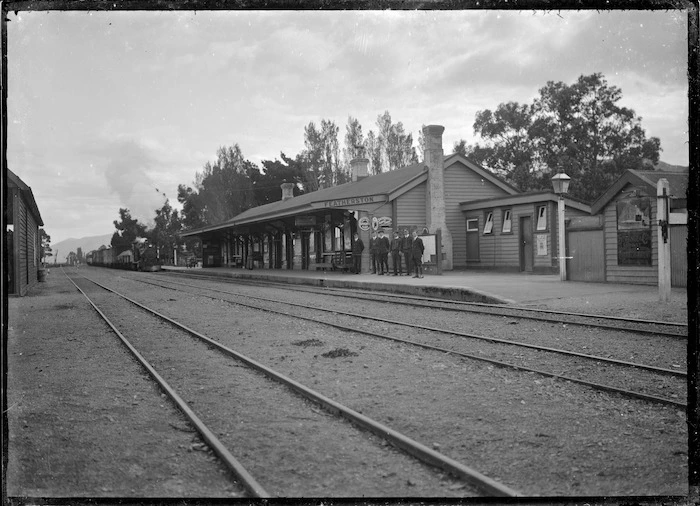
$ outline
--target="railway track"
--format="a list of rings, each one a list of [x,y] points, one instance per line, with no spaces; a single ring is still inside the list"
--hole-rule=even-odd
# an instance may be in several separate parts
[[[275,438],[294,437],[299,453],[293,456],[297,466],[303,467],[319,455],[325,455],[323,462],[317,463],[328,477],[328,467],[355,465],[361,470],[367,459],[375,458],[385,461],[399,461],[402,469],[419,467],[424,480],[433,480],[432,489],[442,490],[444,495],[456,495],[449,490],[461,490],[460,495],[518,496],[514,490],[366,416],[330,399],[252,359],[88,277],[74,279],[66,275],[165,392],[188,418],[212,451],[221,459],[251,496],[289,495],[289,490],[282,485],[291,483],[283,476],[289,469],[279,469],[281,462],[267,460],[258,448],[274,449]],[[299,495],[327,495],[296,474],[294,480]],[[385,490],[387,480],[382,477],[380,485],[363,483],[368,473],[357,472],[360,481],[349,485],[358,490]],[[443,475],[435,472],[435,467],[467,485],[466,491],[460,486],[450,488]],[[275,423],[274,407],[283,404],[287,405],[279,425]],[[255,430],[242,432],[231,422],[232,410],[239,422]],[[235,448],[249,463],[245,467],[229,448]],[[350,461],[338,448],[354,447]],[[306,430],[289,421],[296,418],[305,420]],[[273,485],[271,494],[258,481],[271,481]],[[288,434],[278,429],[285,424],[295,426]],[[223,407],[228,399],[232,399],[228,415]],[[204,353],[204,362],[191,359]],[[327,434],[320,445],[315,441],[323,434]],[[389,491],[389,495],[411,495],[394,492]],[[264,476],[264,480],[256,480],[253,475]],[[314,409],[320,405],[325,411]],[[238,431],[238,438],[230,436]],[[351,422],[339,421],[339,417]]]
[[[438,309],[460,312],[502,316],[599,328],[608,330],[623,331],[639,334],[648,334],[687,338],[687,323],[627,318],[615,316],[565,312],[508,305],[460,301],[401,294],[363,290],[355,288],[317,287],[272,282],[258,279],[254,281],[237,278],[235,280],[217,277],[218,282],[254,286],[268,286],[290,291],[327,295],[350,296],[355,299],[404,305],[410,307]],[[212,278],[179,271],[165,273],[162,275],[201,279]]]
[[[538,374],[544,376],[572,382],[596,389],[650,402],[685,408],[686,404],[680,400],[686,396],[684,391],[687,374],[684,370],[667,368],[545,346],[541,346],[497,337],[466,333],[443,328],[439,328],[363,314],[350,313],[339,309],[299,303],[208,287],[195,286],[191,283],[186,284],[156,276],[147,280],[141,275],[133,280],[169,289],[199,289],[217,294],[223,294],[245,299],[228,302],[329,325],[334,327],[450,354],[466,358],[489,362],[494,365]],[[394,326],[409,327],[426,334],[423,338],[406,339],[391,333],[367,330],[365,325],[356,323],[358,319],[364,322],[371,321]],[[467,340],[480,342],[480,349],[475,352],[466,351],[463,344]],[[657,395],[654,390],[659,388],[670,392],[668,396]],[[294,314],[273,305],[293,308],[301,313]],[[514,347],[524,350],[515,353],[502,350]],[[325,319],[317,317],[320,312],[329,316]],[[484,346],[490,347],[487,353],[482,352]],[[221,298],[213,295],[204,295],[214,299]],[[443,336],[436,339],[435,334]],[[612,380],[613,384],[606,383]]]

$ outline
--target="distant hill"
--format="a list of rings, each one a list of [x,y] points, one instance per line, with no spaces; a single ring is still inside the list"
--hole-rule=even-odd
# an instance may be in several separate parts
[[[660,161],[655,165],[654,169],[659,171],[674,172],[689,172],[689,167],[687,166],[673,165]]]
[[[70,238],[57,243],[52,243],[51,248],[54,255],[58,255],[56,261],[60,263],[66,261],[67,257],[70,252],[76,252],[79,247],[82,249],[83,255],[87,254],[90,251],[98,249],[102,245],[108,246],[110,245],[113,233],[103,235],[93,236],[76,239],[74,238]],[[55,257],[51,257],[46,261],[49,263],[53,263]]]

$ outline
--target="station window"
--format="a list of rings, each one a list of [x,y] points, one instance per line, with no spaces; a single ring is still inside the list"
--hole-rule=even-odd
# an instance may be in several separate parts
[[[546,210],[547,210],[546,206],[539,206],[538,209],[538,214],[536,230],[541,231],[547,229],[547,214]]]
[[[466,222],[467,227],[466,230],[468,232],[478,232],[478,218],[468,218]]]
[[[502,233],[510,233],[511,231],[512,226],[511,211],[510,209],[503,211]]]
[[[486,216],[484,228],[483,234],[491,234],[493,230],[493,212],[488,212]]]

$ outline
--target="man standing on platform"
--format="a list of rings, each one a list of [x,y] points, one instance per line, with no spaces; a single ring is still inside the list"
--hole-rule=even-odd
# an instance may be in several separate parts
[[[399,232],[394,232],[392,241],[391,242],[391,250],[393,269],[393,275],[395,276],[403,274],[402,270],[401,251],[402,244],[402,240],[399,236]]]
[[[415,273],[414,278],[423,278],[422,267],[422,257],[424,250],[424,245],[422,239],[418,235],[417,231],[413,230],[412,254],[412,258],[415,269]]]
[[[353,272],[358,275],[361,271],[361,259],[362,253],[364,249],[364,244],[357,233],[354,236],[354,240],[352,248],[353,260]]]
[[[377,246],[377,254],[379,261],[380,266],[379,267],[381,275],[388,274],[389,269],[388,264],[388,255],[390,248],[390,243],[388,238],[384,236],[384,231],[380,229],[379,233],[379,237],[376,244]]]
[[[406,266],[406,276],[410,275],[412,267],[411,256],[412,258],[412,240],[409,233],[409,229],[404,229],[404,236],[401,240],[402,242],[401,247],[402,253],[404,257]]]
[[[377,270],[378,265],[377,242],[378,242],[377,233],[373,231],[369,243],[369,248],[371,267],[371,273],[376,275],[378,268]]]

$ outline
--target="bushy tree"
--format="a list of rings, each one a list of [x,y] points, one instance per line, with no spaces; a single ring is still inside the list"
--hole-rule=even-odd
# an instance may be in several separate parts
[[[172,207],[167,199],[162,208],[155,211],[154,225],[152,229],[147,232],[147,237],[155,248],[161,261],[168,262],[173,259],[173,249],[179,249],[183,242],[179,235],[183,228],[182,221],[177,210]]]
[[[120,219],[113,222],[116,229],[111,240],[111,245],[116,256],[126,250],[130,249],[134,240],[138,237],[145,237],[147,226],[138,222],[137,218],[132,218],[130,212],[127,208],[119,208]]]
[[[475,117],[474,130],[486,142],[468,147],[467,152],[471,158],[500,174],[522,190],[550,188],[550,177],[560,170],[572,177],[571,194],[585,200],[594,200],[618,177],[627,169],[644,168],[659,162],[660,139],[654,137],[647,139],[639,117],[630,109],[618,105],[622,97],[622,89],[608,84],[602,74],[596,73],[588,76],[581,76],[571,85],[551,81],[539,90],[539,95],[530,105],[513,102],[503,103],[494,110],[479,111]]]
[[[51,239],[49,235],[45,232],[44,228],[39,228],[40,240],[40,259],[43,264],[47,258],[53,256],[52,250],[50,246]]]
[[[238,144],[230,147],[220,147],[217,153],[217,158],[214,163],[206,162],[202,171],[196,173],[194,187],[183,185],[178,185],[178,200],[183,206],[182,222],[186,228],[191,228],[223,222],[256,205],[253,185],[248,174],[255,170],[252,163],[244,159],[242,152]]]

